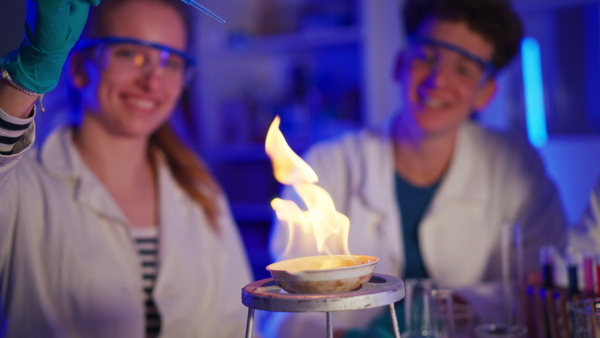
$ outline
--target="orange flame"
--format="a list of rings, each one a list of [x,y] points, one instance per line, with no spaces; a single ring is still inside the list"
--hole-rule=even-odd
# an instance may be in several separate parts
[[[291,185],[302,200],[306,206],[307,210],[302,210],[295,202],[276,198],[271,203],[279,221],[288,227],[289,239],[285,250],[280,260],[308,256],[331,254],[349,254],[348,245],[348,238],[350,222],[346,216],[336,211],[332,198],[324,189],[314,184],[318,181],[318,177],[311,167],[290,148],[279,128],[281,118],[277,116],[272,123],[267,134],[266,143],[266,151],[272,161],[275,178],[282,184]]]

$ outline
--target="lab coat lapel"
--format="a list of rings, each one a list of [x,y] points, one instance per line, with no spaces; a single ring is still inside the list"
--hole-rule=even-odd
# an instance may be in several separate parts
[[[489,188],[487,184],[490,173],[486,170],[481,170],[489,164],[485,163],[478,163],[486,160],[477,155],[483,153],[480,142],[474,135],[479,132],[474,125],[466,124],[460,128],[454,155],[453,156],[448,171],[443,179],[437,195],[433,202],[432,207],[438,207],[444,205],[451,205],[457,203],[479,205],[487,198],[489,192]]]
[[[421,251],[426,265],[436,280],[443,280],[450,285],[467,283],[472,280],[477,280],[481,276],[475,276],[476,271],[484,271],[477,265],[485,263],[485,250],[489,247],[494,235],[492,231],[488,231],[485,207],[489,194],[489,175],[488,164],[477,162],[486,160],[477,156],[483,151],[474,133],[478,132],[473,125],[465,125],[460,130],[456,148],[450,167],[421,224],[419,231]],[[461,271],[456,271],[457,265]]]
[[[182,243],[186,242],[184,226],[190,222],[185,221],[186,215],[186,208],[184,207],[183,192],[179,190],[174,179],[162,161],[157,161],[161,164],[158,165],[159,209],[159,251],[158,274],[155,287],[155,293],[160,293],[164,291],[169,291],[166,293],[173,293],[174,282],[181,274],[185,260]]]
[[[60,180],[72,181],[74,186],[74,199],[97,214],[111,220],[111,223],[117,223],[127,227],[128,221],[114,200],[101,182],[87,166],[79,154],[72,141],[73,133],[70,127],[65,126],[60,128],[49,136],[44,144],[39,156],[45,168],[50,175]]]
[[[184,327],[192,327],[191,322],[197,319],[193,317],[199,302],[203,301],[200,292],[209,292],[206,285],[212,276],[202,278],[204,271],[198,270],[198,261],[210,256],[207,252],[209,246],[204,242],[211,240],[201,232],[203,220],[200,209],[196,208],[176,182],[167,166],[163,157],[160,153],[157,160],[158,174],[159,200],[159,229],[158,272],[155,286],[153,292],[153,297],[162,316],[162,332],[167,336],[180,336],[177,331]]]
[[[394,182],[393,149],[389,129],[390,125],[385,125],[384,127],[376,131],[376,138],[372,135],[366,136],[363,141],[360,165],[363,172],[358,176],[364,178],[357,185],[359,200],[355,201],[355,205],[349,208],[352,214],[361,216],[361,231],[352,233],[351,241],[356,242],[363,241],[365,236],[377,236],[374,241],[368,240],[377,246],[374,250],[387,257],[382,257],[382,264],[378,264],[378,272],[398,275],[403,270],[404,262],[402,253],[403,247],[398,212],[394,190]],[[359,219],[355,216],[351,220],[355,222]]]

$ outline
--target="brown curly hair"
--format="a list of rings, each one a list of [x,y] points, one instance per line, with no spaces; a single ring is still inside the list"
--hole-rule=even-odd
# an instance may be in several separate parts
[[[504,67],[519,53],[521,40],[523,36],[523,25],[521,20],[507,0],[407,0],[402,9],[402,15],[405,32],[408,36],[416,34],[423,23],[430,18],[445,21],[465,21],[471,30],[480,34],[488,41],[494,45],[494,52],[491,60],[498,70]]]

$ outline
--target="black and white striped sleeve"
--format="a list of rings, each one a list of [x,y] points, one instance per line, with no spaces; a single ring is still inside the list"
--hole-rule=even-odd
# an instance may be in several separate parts
[[[35,109],[32,109],[32,111],[28,118],[24,119],[11,116],[0,109],[0,155],[8,155],[12,154],[15,145],[23,136],[32,123],[35,113]]]

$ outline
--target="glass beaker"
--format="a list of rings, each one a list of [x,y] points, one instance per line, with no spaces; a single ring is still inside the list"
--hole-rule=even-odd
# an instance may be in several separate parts
[[[433,326],[431,293],[434,288],[434,284],[431,279],[417,278],[409,278],[405,280],[405,330],[402,334],[402,338],[430,337],[434,337]]]
[[[452,290],[444,289],[433,289],[431,293],[432,306],[431,315],[432,326],[434,337],[439,338],[456,338],[454,316],[454,305],[453,296],[454,292]]]
[[[519,325],[511,325],[500,323],[489,323],[480,325],[475,328],[476,338],[517,338],[526,337],[527,331],[526,327]]]
[[[465,318],[464,314],[469,314],[474,316],[472,311],[466,313],[464,307],[455,306],[454,301],[454,291],[449,289],[434,289],[434,283],[429,279],[420,279],[407,279],[405,282],[405,320],[406,328],[402,335],[405,338],[420,338],[424,337],[447,338],[457,338],[456,329],[458,324],[460,324],[460,328],[464,330]]]
[[[477,321],[475,313],[473,309],[470,305],[466,304],[458,303],[453,303],[453,309],[452,319],[454,324],[455,336],[457,338],[473,338]]]
[[[573,337],[580,338],[600,338],[600,298],[595,297],[593,298],[588,298],[577,301],[571,304],[570,308],[573,316]]]

